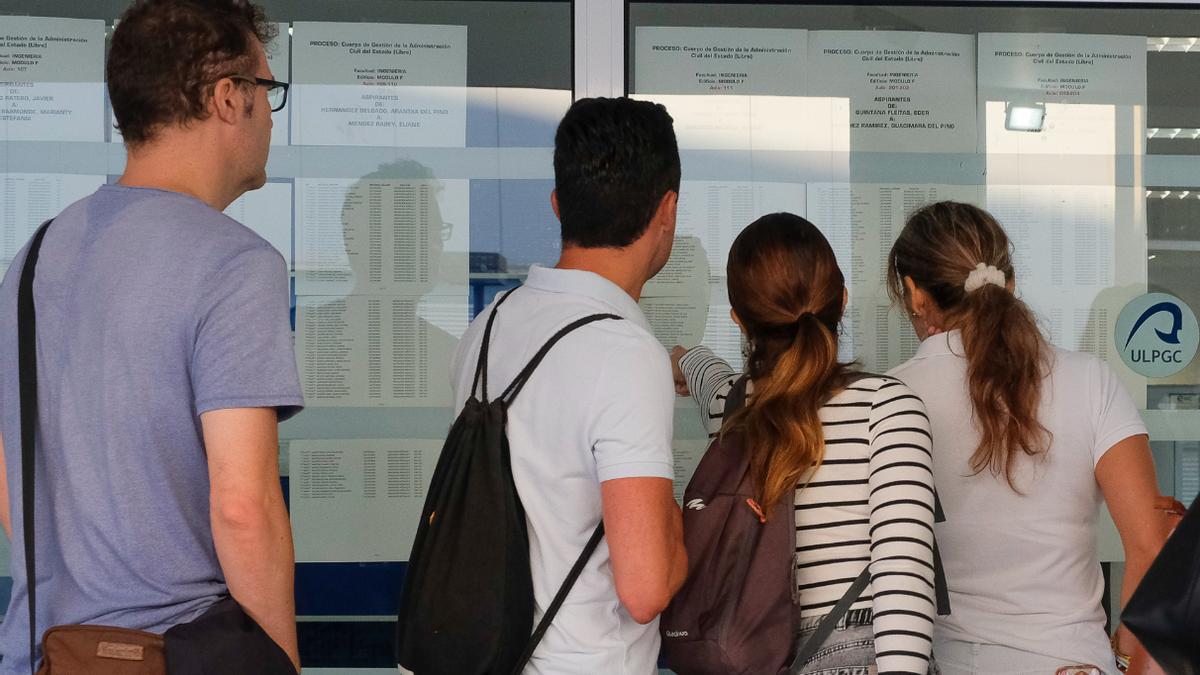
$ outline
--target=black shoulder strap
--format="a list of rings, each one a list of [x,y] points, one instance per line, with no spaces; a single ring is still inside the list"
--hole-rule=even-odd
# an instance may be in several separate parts
[[[604,535],[604,525],[602,520],[597,526],[534,630],[521,656],[513,669],[513,675],[519,675],[540,643],[573,586]],[[621,320],[620,316],[613,314],[593,314],[576,320],[562,328],[549,338],[498,398],[507,405],[517,396],[545,357],[557,342],[575,330],[592,323],[606,319]],[[499,308],[516,289],[510,291],[496,303],[486,325],[472,388],[473,397],[478,386],[482,401],[487,402],[487,359],[492,328]]]
[[[803,667],[807,662],[825,642],[838,623],[861,594],[870,581],[869,564],[862,571],[828,614],[823,618],[814,631],[798,651],[796,656],[791,665],[789,671],[793,675],[797,675],[803,671]]]
[[[725,404],[723,410],[723,418],[728,418],[735,412],[744,406],[746,397],[747,384],[750,377],[746,374],[741,374],[734,382],[730,390],[727,392]]]
[[[608,319],[621,320],[620,316],[613,314],[592,314],[576,320],[562,328],[549,339],[518,374],[500,396],[508,405],[516,397],[553,346],[565,336],[582,327],[595,322]]]
[[[934,581],[936,612],[938,616],[946,616],[951,614],[950,599],[945,571],[938,544],[935,536],[933,542]],[[938,493],[935,487],[934,492],[934,523],[941,523],[946,521],[946,516]],[[887,375],[880,375],[864,372],[860,372],[852,376],[851,382],[868,377],[878,377],[898,381],[898,379]]]
[[[809,638],[798,650],[789,670],[794,675],[801,673],[805,664],[825,642],[841,619],[865,589],[871,579],[869,563],[863,569],[837,603],[818,625]],[[948,615],[950,611],[949,595],[943,566],[936,538],[933,543],[933,552],[935,576],[935,601],[938,615]],[[726,403],[726,414],[740,406],[744,402],[746,376],[742,376],[735,384]],[[945,522],[945,515],[935,489],[934,495],[935,522]],[[875,376],[868,372],[856,371],[849,374],[846,386],[865,378]],[[734,393],[738,393],[738,399],[734,400]]]
[[[512,675],[520,675],[538,645],[544,636],[569,592],[578,578],[587,562],[593,554],[604,534],[604,525],[602,520],[595,530],[541,619],[535,629],[520,658],[512,671]]]
[[[514,668],[513,675],[519,675],[541,641],[587,562],[593,554],[604,534],[604,525],[602,520],[596,528],[548,607],[531,636],[521,657]],[[607,319],[619,320],[623,317],[612,314],[595,314],[580,318],[559,330],[549,339],[520,372],[501,395],[500,399],[507,405],[516,397],[553,346],[566,335],[588,324]]]
[[[936,611],[938,616],[946,616],[951,614],[950,598],[948,588],[948,584],[939,546],[935,535],[933,542],[933,552]],[[935,508],[935,523],[945,522],[946,518],[936,488],[934,492]]]
[[[504,294],[495,304],[488,318],[482,340],[471,391],[471,396],[485,402],[488,400],[487,391],[487,365],[491,335],[494,322],[500,307],[516,289],[513,289]],[[482,386],[480,391],[481,382]]]
[[[33,295],[33,280],[42,242],[52,218],[40,227],[31,241],[21,273],[18,288],[18,356],[19,402],[21,437],[23,533],[29,627],[30,672],[34,672],[37,641],[34,503],[34,453],[35,433],[38,423],[38,388],[36,342],[36,319]]]

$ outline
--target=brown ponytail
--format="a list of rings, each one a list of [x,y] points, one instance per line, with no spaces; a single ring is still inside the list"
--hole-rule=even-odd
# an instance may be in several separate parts
[[[945,317],[947,328],[961,329],[967,367],[968,388],[980,442],[969,462],[976,474],[986,470],[1005,479],[1014,490],[1013,471],[1018,455],[1033,456],[1045,451],[1050,441],[1049,433],[1037,418],[1050,350],[1029,307],[1013,294],[1014,272],[1009,239],[997,221],[988,212],[969,204],[942,202],[926,206],[911,216],[888,256],[888,290],[893,299],[902,304],[906,294],[904,279],[910,277],[915,285],[929,294]],[[1006,286],[987,283],[969,292],[964,283],[980,263],[994,267],[1005,276]]]
[[[848,366],[837,361],[837,327],[841,318],[844,299],[844,279],[829,243],[816,227],[806,220],[786,212],[763,216],[743,230],[732,244],[727,269],[730,302],[752,345],[746,371],[753,384],[753,399],[726,420],[721,433],[742,433],[751,471],[760,490],[759,502],[765,514],[794,489],[805,471],[819,465],[824,455],[824,439],[819,410],[828,399],[846,385]]]

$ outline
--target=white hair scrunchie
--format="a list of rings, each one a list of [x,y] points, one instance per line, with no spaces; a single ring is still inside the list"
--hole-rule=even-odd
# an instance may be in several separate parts
[[[964,290],[968,293],[972,292],[988,284],[993,284],[1004,288],[1006,284],[1006,279],[1005,274],[994,266],[982,263],[978,263],[975,268],[969,273],[964,284]]]

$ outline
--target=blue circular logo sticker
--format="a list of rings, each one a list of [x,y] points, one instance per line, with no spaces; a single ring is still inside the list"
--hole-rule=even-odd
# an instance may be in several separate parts
[[[1147,377],[1158,378],[1170,376],[1184,369],[1194,358],[1200,345],[1200,328],[1193,312],[1183,301],[1172,295],[1161,293],[1150,293],[1134,299],[1122,309],[1115,326],[1115,345],[1123,360],[1132,370]]]

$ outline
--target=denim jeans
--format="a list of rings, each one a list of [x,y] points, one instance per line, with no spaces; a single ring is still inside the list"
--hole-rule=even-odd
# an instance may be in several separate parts
[[[805,664],[801,672],[807,675],[876,675],[872,609],[856,609],[848,612],[838,623],[826,641]],[[824,617],[811,617],[802,620],[799,637],[801,641],[808,639]],[[930,675],[938,675],[937,667],[931,660]]]
[[[1053,675],[1060,666],[1073,665],[1070,661],[1032,653],[1006,646],[990,644],[982,644],[957,640],[938,640],[933,647],[942,665],[944,675]],[[1105,653],[1103,659],[1097,659],[1095,664],[1107,675],[1118,673],[1111,655]]]

